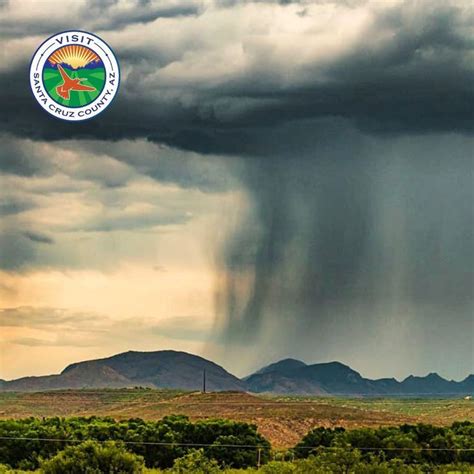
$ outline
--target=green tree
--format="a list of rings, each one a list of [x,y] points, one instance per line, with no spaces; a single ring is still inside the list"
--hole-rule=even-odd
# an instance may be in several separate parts
[[[299,443],[295,446],[294,451],[297,458],[305,458],[316,452],[316,448],[322,446],[327,447],[331,446],[336,437],[344,439],[345,433],[344,428],[336,428],[334,429],[321,427],[317,427],[306,434]]]
[[[219,474],[221,471],[217,462],[215,459],[210,460],[205,456],[203,448],[198,450],[192,450],[182,457],[175,460],[170,472],[174,474],[186,474],[190,473],[199,474]]]
[[[87,441],[75,446],[70,446],[65,449],[52,458],[42,463],[41,470],[45,474],[138,474],[143,472],[144,466],[143,458],[127,451],[122,445],[112,442],[99,443],[92,441]]]
[[[361,455],[360,451],[353,449],[348,446],[340,446],[333,449],[328,449],[320,448],[317,455],[314,458],[314,466],[321,469],[321,472],[326,472],[325,469],[329,469],[329,472],[336,474],[348,474],[354,471],[354,468],[361,462]]]

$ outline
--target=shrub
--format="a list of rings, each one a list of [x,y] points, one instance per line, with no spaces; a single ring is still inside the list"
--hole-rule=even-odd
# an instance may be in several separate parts
[[[291,462],[277,461],[272,461],[262,467],[259,471],[263,474],[294,474],[297,468],[295,464]]]

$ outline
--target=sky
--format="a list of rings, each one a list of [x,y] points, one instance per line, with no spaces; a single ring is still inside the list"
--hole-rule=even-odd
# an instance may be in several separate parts
[[[473,184],[474,118],[474,8],[471,1],[329,0],[310,1],[218,1],[78,0],[61,9],[57,0],[11,0],[0,3],[0,99],[0,379],[60,372],[69,363],[131,350],[183,350],[209,357],[237,375],[244,375],[264,364],[289,356],[309,362],[340,360],[368,377],[398,377],[435,372],[458,381],[474,371],[474,188]],[[100,36],[112,47],[121,65],[121,86],[114,103],[98,117],[83,123],[68,123],[49,116],[34,101],[28,83],[29,62],[39,44],[50,35],[69,29],[82,29]]]

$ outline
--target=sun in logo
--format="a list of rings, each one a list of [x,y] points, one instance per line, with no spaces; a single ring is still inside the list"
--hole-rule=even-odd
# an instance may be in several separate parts
[[[44,86],[48,94],[56,103],[70,107],[82,107],[91,103],[96,99],[103,90],[106,79],[105,67],[100,57],[91,49],[82,45],[67,45],[56,50],[49,56],[44,64],[42,75]]]

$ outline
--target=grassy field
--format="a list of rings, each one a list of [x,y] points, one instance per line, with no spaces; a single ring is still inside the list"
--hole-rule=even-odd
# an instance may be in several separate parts
[[[347,428],[368,427],[423,422],[439,425],[447,425],[459,420],[474,420],[474,401],[459,399],[365,399],[255,396],[250,394],[230,392],[212,393],[187,392],[171,390],[121,389],[117,390],[74,390],[31,393],[0,393],[0,419],[10,418],[64,416],[88,416],[92,415],[109,416],[119,419],[138,417],[149,420],[155,420],[169,414],[186,414],[193,420],[211,418],[224,418],[254,423],[275,448],[285,448],[293,445],[314,426],[343,426]]]
[[[43,72],[43,77],[45,85],[51,97],[58,103],[71,107],[79,107],[88,103],[99,95],[103,86],[103,80],[105,76],[105,68],[99,68],[92,69],[82,69],[78,71],[65,68],[68,75],[72,78],[80,77],[88,80],[82,82],[83,85],[96,87],[96,91],[71,91],[69,100],[64,99],[57,94],[56,89],[58,85],[63,83],[63,80],[58,70],[53,68],[45,68]]]

